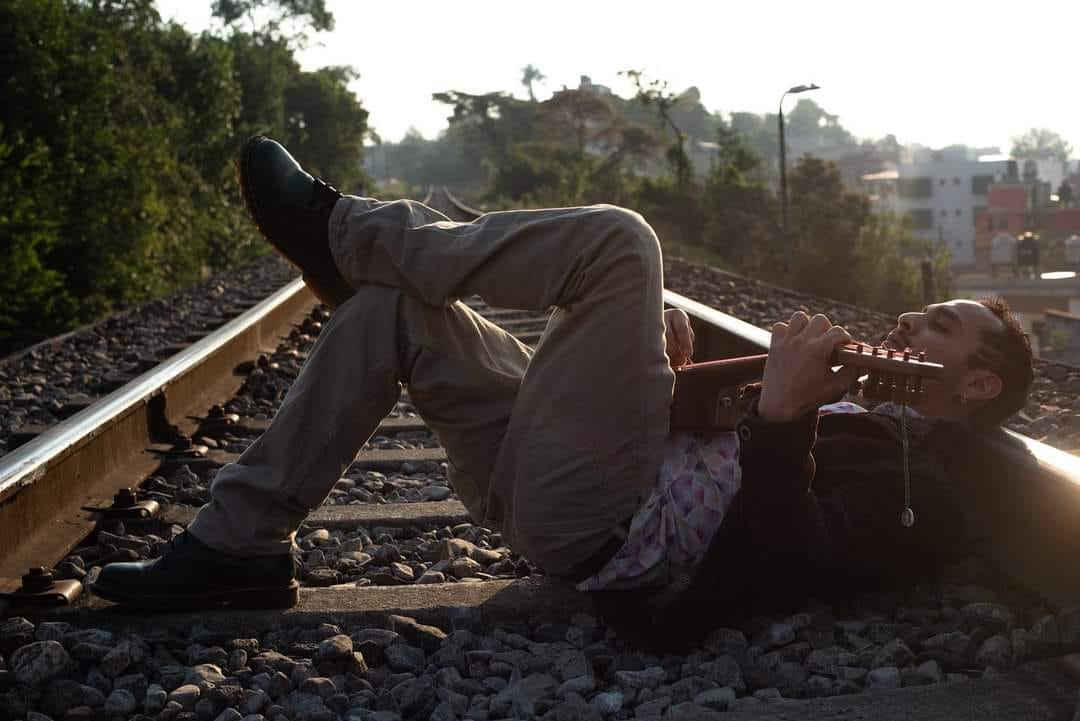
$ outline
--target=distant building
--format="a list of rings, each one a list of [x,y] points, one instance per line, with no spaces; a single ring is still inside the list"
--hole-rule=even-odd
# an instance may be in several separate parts
[[[987,206],[976,213],[975,226],[976,270],[995,272],[995,266],[1008,265],[1005,250],[1010,242],[1019,244],[1032,239],[1037,243],[1039,263],[1035,271],[1080,270],[1080,207],[1063,207],[1061,203],[1050,201],[1049,184],[1037,182],[1014,182],[993,184],[988,190]]]
[[[870,195],[879,209],[905,213],[911,217],[915,234],[922,238],[940,243],[950,251],[953,269],[967,269],[976,266],[975,237],[975,215],[986,207],[987,191],[992,184],[1007,180],[1015,171],[1015,164],[999,154],[986,154],[981,150],[959,145],[935,151],[921,146],[911,146],[904,151],[895,167],[862,176],[862,186]]]

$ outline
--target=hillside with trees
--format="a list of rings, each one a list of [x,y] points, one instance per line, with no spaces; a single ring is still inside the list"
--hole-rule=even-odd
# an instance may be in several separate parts
[[[668,251],[700,259],[754,278],[894,314],[924,304],[921,264],[930,262],[938,295],[948,293],[948,257],[941,248],[913,236],[908,219],[873,211],[869,198],[844,184],[841,166],[808,154],[789,162],[790,252],[782,242],[779,201],[775,188],[778,169],[777,116],[736,112],[727,117],[706,111],[695,88],[675,93],[664,83],[631,69],[623,73],[636,91],[628,99],[586,82],[576,89],[564,88],[542,102],[500,91],[480,95],[448,90],[433,97],[449,108],[448,129],[433,141],[411,132],[398,144],[384,144],[374,150],[383,155],[382,175],[377,164],[368,167],[377,178],[401,180],[398,191],[420,195],[424,184],[445,183],[485,209],[612,203],[639,210],[656,229]],[[786,116],[788,135],[843,151],[850,157],[895,157],[899,149],[895,138],[858,142],[834,116],[810,100],[801,99]],[[542,73],[531,65],[524,69],[523,83],[528,88]]]

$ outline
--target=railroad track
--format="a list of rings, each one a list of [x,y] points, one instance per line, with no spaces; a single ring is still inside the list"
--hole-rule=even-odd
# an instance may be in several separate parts
[[[135,614],[82,594],[65,606],[0,606],[0,716],[24,719],[31,708],[55,719],[146,714],[160,718],[233,721],[256,712],[267,718],[403,718],[649,718],[663,714],[697,719],[727,708],[726,719],[898,718],[1066,719],[1072,716],[1077,686],[1059,670],[1060,656],[1080,649],[1080,581],[1071,563],[1080,549],[1080,466],[1072,456],[1015,434],[1007,444],[988,443],[972,461],[970,539],[943,583],[875,594],[719,632],[688,656],[658,658],[634,652],[605,630],[587,597],[538,571],[504,545],[498,533],[473,525],[446,480],[444,453],[405,395],[297,536],[303,566],[301,603],[289,611]],[[296,282],[104,399],[0,458],[0,590],[12,591],[31,565],[47,567],[74,589],[107,561],[154,557],[206,499],[215,468],[234,459],[265,427],[327,318],[301,283]],[[699,359],[761,351],[767,332],[669,291],[664,300],[692,316]],[[142,500],[160,503],[160,513],[148,518],[118,518],[84,508],[108,506],[117,492],[142,480]],[[540,314],[494,309],[468,302],[528,344],[538,340],[546,319]],[[437,187],[424,200],[460,221],[477,213]],[[759,653],[784,659],[779,668],[755,666]]]

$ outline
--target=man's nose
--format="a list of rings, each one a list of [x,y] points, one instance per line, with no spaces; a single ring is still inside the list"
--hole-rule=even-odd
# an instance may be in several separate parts
[[[919,326],[923,315],[922,313],[912,312],[908,312],[899,316],[898,323],[904,333],[909,335],[915,332]]]

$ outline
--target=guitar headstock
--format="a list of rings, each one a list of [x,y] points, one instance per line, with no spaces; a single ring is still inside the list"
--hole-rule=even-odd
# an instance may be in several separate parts
[[[834,360],[839,364],[866,368],[869,372],[866,380],[862,383],[861,394],[869,400],[880,401],[890,401],[911,404],[918,402],[924,396],[923,379],[941,379],[945,368],[940,364],[927,361],[925,351],[916,352],[909,348],[900,350],[860,343],[851,343],[839,348],[834,355]]]

